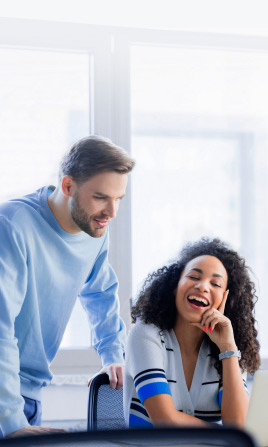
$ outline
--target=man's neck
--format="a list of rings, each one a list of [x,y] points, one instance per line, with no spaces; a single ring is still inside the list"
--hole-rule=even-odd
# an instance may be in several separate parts
[[[62,228],[65,231],[72,234],[77,234],[81,232],[81,231],[74,222],[71,216],[69,205],[69,199],[65,197],[61,193],[57,187],[48,197],[47,201],[51,211],[59,224]]]

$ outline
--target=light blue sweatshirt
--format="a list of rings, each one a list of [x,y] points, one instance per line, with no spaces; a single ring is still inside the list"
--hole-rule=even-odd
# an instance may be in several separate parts
[[[39,400],[42,387],[48,385],[52,378],[49,366],[57,352],[65,329],[78,295],[88,316],[91,325],[93,344],[105,365],[115,362],[123,363],[125,327],[119,316],[119,303],[117,295],[117,279],[108,261],[108,229],[105,235],[99,238],[93,238],[85,233],[71,234],[64,231],[55,218],[48,205],[47,198],[53,189],[45,187],[32,194],[0,205],[0,426],[4,436],[29,424],[23,413],[24,401],[20,395]]]

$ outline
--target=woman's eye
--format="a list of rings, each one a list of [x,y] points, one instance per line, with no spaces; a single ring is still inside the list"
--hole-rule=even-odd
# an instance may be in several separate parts
[[[188,275],[189,278],[193,280],[199,280],[199,278],[197,277],[191,276],[193,275]]]
[[[212,283],[212,285],[220,288],[221,286],[221,285],[216,283]]]

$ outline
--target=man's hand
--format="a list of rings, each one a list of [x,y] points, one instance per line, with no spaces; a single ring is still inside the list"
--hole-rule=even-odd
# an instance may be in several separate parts
[[[39,435],[52,433],[59,432],[66,432],[66,430],[62,429],[53,428],[38,426],[32,426],[30,425],[11,433],[10,434],[6,436],[6,438],[13,437],[22,436]]]
[[[102,373],[106,373],[109,377],[110,383],[110,387],[114,389],[120,390],[123,386],[123,379],[124,365],[116,363],[113,364],[104,366],[99,372],[89,379],[88,386],[89,386],[92,379],[96,376]]]

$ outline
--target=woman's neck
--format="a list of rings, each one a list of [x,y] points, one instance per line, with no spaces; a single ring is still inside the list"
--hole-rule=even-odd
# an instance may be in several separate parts
[[[204,337],[204,333],[197,327],[193,326],[188,322],[184,320],[177,320],[174,328],[174,332],[179,343],[181,352],[190,352],[198,354],[200,347]]]

